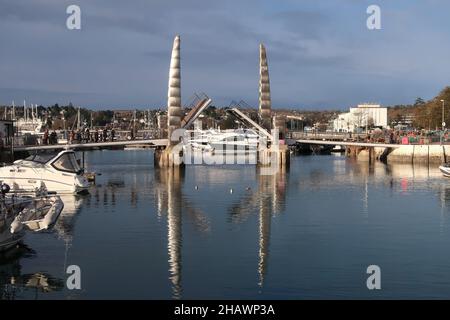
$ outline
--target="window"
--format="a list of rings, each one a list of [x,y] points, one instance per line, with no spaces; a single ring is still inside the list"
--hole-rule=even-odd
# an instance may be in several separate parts
[[[64,153],[64,154],[60,156],[57,160],[52,163],[53,167],[59,170],[73,173],[77,173],[80,169],[80,168],[76,160],[75,155],[74,153]]]
[[[53,153],[42,153],[40,154],[35,154],[25,158],[25,160],[39,163],[44,164],[53,158],[56,155]]]

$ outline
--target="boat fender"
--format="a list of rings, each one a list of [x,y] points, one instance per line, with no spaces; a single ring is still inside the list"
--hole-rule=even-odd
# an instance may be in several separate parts
[[[10,190],[10,186],[7,184],[2,183],[1,186],[1,192],[3,195],[7,194]]]
[[[13,234],[20,232],[22,230],[23,226],[20,220],[20,216],[16,216],[16,217],[12,223],[11,222],[10,228],[10,232]]]

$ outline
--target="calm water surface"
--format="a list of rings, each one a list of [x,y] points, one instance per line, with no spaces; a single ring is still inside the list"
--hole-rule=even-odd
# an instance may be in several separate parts
[[[254,166],[187,166],[183,174],[153,169],[153,155],[151,151],[95,151],[86,154],[88,169],[102,174],[87,196],[62,196],[66,209],[52,232],[26,235],[23,246],[0,256],[0,297],[22,299],[103,299],[114,298],[163,299],[182,298],[216,299],[399,298],[450,298],[450,181],[443,178],[436,168],[376,164],[372,166],[340,156],[292,157],[290,172],[269,176],[261,176]],[[373,264],[380,265],[382,274],[382,290],[375,292],[366,289],[366,267]],[[79,265],[82,273],[82,289],[71,291],[65,288],[67,265]]]

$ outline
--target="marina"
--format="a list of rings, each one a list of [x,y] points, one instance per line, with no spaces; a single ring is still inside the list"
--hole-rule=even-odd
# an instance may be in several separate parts
[[[83,290],[71,291],[65,287],[39,293],[39,299],[72,298],[103,299],[115,298],[160,299],[202,299],[207,298],[228,299],[302,299],[318,297],[337,298],[390,298],[398,296],[413,298],[442,298],[449,294],[447,287],[450,279],[443,266],[450,262],[446,253],[450,230],[450,193],[446,181],[437,168],[407,164],[367,163],[350,159],[342,155],[292,156],[289,172],[271,176],[260,176],[255,166],[186,166],[183,172],[154,168],[152,164],[152,150],[129,151],[106,150],[86,152],[86,163],[88,170],[102,173],[87,195],[60,195],[66,207],[51,233],[27,234],[23,243],[32,252],[12,260],[1,260],[2,271],[17,263],[24,275],[41,272],[54,281],[65,279],[65,265],[76,264],[83,266]],[[383,266],[385,279],[389,286],[375,294],[365,289],[365,268],[374,261]],[[31,298],[35,292],[24,285],[12,284],[9,271],[1,277],[3,289],[14,287],[19,293],[15,298]],[[437,264],[427,263],[436,258]],[[108,286],[112,278],[115,286]]]
[[[38,0],[28,3],[0,4],[0,33],[5,49],[0,60],[0,209],[0,300],[112,300],[113,307],[102,305],[100,311],[140,312],[139,308],[120,307],[120,300],[146,300],[139,304],[154,318],[214,318],[221,316],[256,318],[267,315],[274,319],[305,313],[303,306],[285,302],[300,300],[347,300],[450,299],[450,129],[450,79],[444,28],[449,7],[441,1],[439,10],[428,4],[381,0],[377,4],[349,1],[322,3],[302,1],[227,2],[219,1],[138,1],[131,6],[124,3],[81,0],[74,4]],[[16,314],[22,310],[52,314],[53,302],[47,309],[42,301],[30,308],[10,308]],[[314,307],[313,312],[336,309]]]

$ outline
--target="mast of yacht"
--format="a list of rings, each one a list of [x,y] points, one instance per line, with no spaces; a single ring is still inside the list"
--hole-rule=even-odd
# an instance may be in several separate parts
[[[26,123],[27,120],[27,113],[26,102],[24,99],[23,105],[24,113],[24,117]]]
[[[134,110],[133,113],[133,136],[135,136],[136,132],[135,128],[136,118],[136,110]]]
[[[78,107],[77,118],[77,130],[80,130],[80,107]]]
[[[34,108],[34,104],[31,104],[31,113],[32,123],[34,126],[35,122],[35,117]]]

